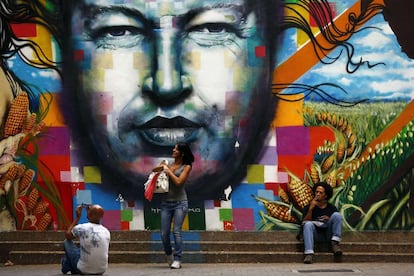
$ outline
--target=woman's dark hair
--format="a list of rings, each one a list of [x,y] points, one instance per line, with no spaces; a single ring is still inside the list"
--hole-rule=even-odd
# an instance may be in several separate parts
[[[178,149],[182,155],[182,159],[183,163],[184,164],[192,166],[192,164],[194,161],[194,156],[189,145],[185,143],[178,143],[177,146]]]
[[[331,186],[325,182],[319,182],[315,184],[314,183],[313,189],[313,193],[315,194],[317,187],[320,186],[324,188],[326,196],[327,196],[327,200],[328,200],[332,197],[333,193],[333,190]]]

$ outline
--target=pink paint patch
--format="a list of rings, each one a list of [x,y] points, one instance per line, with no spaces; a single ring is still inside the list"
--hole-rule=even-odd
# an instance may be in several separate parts
[[[121,214],[120,210],[105,210],[105,212],[104,216],[102,220],[102,224],[110,230],[122,230],[121,223]]]
[[[97,103],[99,112],[102,115],[106,115],[110,113],[113,109],[113,98],[112,94],[106,93],[95,93],[94,96],[94,102]]]
[[[233,212],[233,218],[234,230],[238,231],[249,230],[254,230],[254,216],[253,209],[247,208],[234,208],[232,212]]]
[[[39,148],[42,149],[40,153],[42,155],[61,155],[68,156],[70,152],[69,143],[70,145],[70,138],[69,129],[65,127],[51,127],[46,130],[45,135],[40,136],[39,143]]]
[[[305,155],[309,154],[310,139],[309,138],[309,130],[307,127],[297,126],[292,126],[288,127],[280,127],[276,129],[276,133],[277,137],[276,139],[277,143],[278,155],[292,155],[296,156],[301,155]],[[279,158],[279,160],[279,166],[281,163]]]

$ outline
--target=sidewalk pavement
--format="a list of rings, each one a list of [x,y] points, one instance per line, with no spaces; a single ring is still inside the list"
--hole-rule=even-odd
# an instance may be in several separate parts
[[[110,263],[107,271],[104,275],[113,276],[162,275],[167,273],[172,276],[177,275],[197,276],[202,275],[207,275],[216,276],[220,275],[255,276],[273,276],[277,275],[284,276],[329,276],[333,275],[356,276],[368,275],[383,276],[387,276],[391,275],[396,276],[414,275],[414,259],[412,263],[315,263],[308,265],[297,263],[228,263],[205,264],[185,263],[181,269],[175,270],[168,268],[167,264],[114,264]],[[63,275],[60,270],[60,265],[56,264],[48,265],[24,265],[0,266],[0,275],[15,276],[22,276],[26,275],[35,276],[50,276]]]

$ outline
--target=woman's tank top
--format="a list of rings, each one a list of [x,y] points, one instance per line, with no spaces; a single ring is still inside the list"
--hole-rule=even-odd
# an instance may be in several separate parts
[[[166,201],[180,201],[187,200],[187,195],[185,189],[185,183],[179,186],[175,185],[169,178],[169,192],[164,194],[163,200]],[[185,166],[186,165],[183,165],[177,169],[174,173],[177,177],[179,177],[183,171]]]

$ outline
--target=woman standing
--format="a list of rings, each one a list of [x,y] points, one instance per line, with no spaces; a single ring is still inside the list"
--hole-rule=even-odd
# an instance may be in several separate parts
[[[192,169],[192,164],[194,161],[194,157],[190,147],[186,144],[180,143],[175,145],[172,154],[174,162],[171,166],[163,165],[163,168],[169,178],[169,192],[163,195],[161,206],[161,235],[162,241],[167,258],[167,262],[172,269],[177,269],[181,268],[182,248],[182,238],[181,234],[183,222],[188,210],[188,200],[184,185]],[[173,224],[173,232],[175,243],[175,250],[173,255],[170,237],[170,231],[172,222]]]

